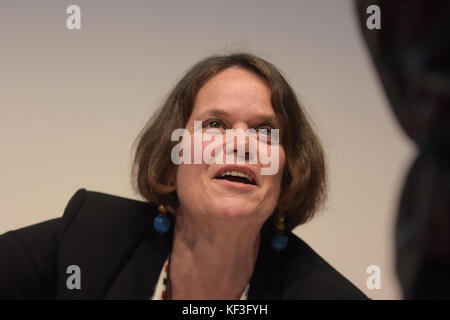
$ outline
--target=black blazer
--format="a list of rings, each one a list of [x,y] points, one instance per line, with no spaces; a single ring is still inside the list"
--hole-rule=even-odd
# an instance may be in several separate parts
[[[62,217],[54,219],[6,233],[0,236],[0,299],[150,299],[164,262],[170,252],[173,235],[173,226],[167,234],[160,235],[154,231],[152,224],[157,212],[156,206],[148,203],[101,193],[79,189],[69,202]],[[262,229],[261,245],[250,284],[248,299],[367,299],[365,295],[334,269],[298,237],[290,232],[288,247],[284,250],[276,253],[271,247],[272,228],[269,219]],[[66,268],[71,265],[78,265],[81,271],[81,289],[68,289],[66,282],[70,275]],[[172,227],[175,218],[171,217]]]

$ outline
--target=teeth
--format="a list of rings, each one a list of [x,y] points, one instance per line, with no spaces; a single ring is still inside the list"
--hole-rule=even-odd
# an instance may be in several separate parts
[[[235,170],[231,171],[226,171],[222,173],[222,177],[227,176],[238,176],[243,177],[247,179],[252,183],[253,183],[253,181],[252,177],[248,174],[244,172],[238,171],[234,171]]]

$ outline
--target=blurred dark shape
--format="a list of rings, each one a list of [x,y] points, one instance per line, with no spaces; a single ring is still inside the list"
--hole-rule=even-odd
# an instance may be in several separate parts
[[[417,144],[418,154],[408,174],[401,197],[396,227],[396,268],[405,299],[413,299],[450,298],[450,1],[401,0],[383,1],[355,0],[361,30],[395,115],[402,128]],[[377,5],[381,10],[381,29],[368,30],[366,20],[371,15],[366,12],[369,5]]]

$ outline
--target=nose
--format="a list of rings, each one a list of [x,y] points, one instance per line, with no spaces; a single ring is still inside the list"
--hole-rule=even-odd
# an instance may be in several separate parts
[[[244,122],[236,122],[233,127],[233,129],[241,129],[245,132],[248,128],[248,125]]]
[[[249,161],[250,155],[250,141],[249,136],[247,130],[249,129],[248,125],[244,122],[238,122],[233,125],[233,129],[234,133],[231,143],[233,143],[233,152],[237,155],[238,159],[240,158],[246,162]]]

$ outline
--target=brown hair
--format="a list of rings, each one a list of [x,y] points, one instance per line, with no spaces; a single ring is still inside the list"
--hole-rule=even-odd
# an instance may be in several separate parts
[[[292,89],[277,68],[269,62],[249,53],[235,53],[230,55],[211,56],[202,60],[191,68],[175,86],[157,112],[152,116],[135,141],[135,149],[132,173],[134,180],[134,186],[145,199],[152,203],[168,205],[173,208],[177,208],[179,203],[174,186],[167,185],[168,175],[175,167],[171,160],[171,150],[178,141],[170,141],[172,131],[178,128],[184,128],[192,112],[196,96],[201,87],[213,76],[223,70],[235,66],[251,71],[265,80],[271,91],[271,102],[280,124],[280,138],[286,154],[286,163],[283,175],[280,195],[276,210],[285,216],[286,229],[290,231],[295,227],[309,220],[326,198],[326,169],[322,147]]]

